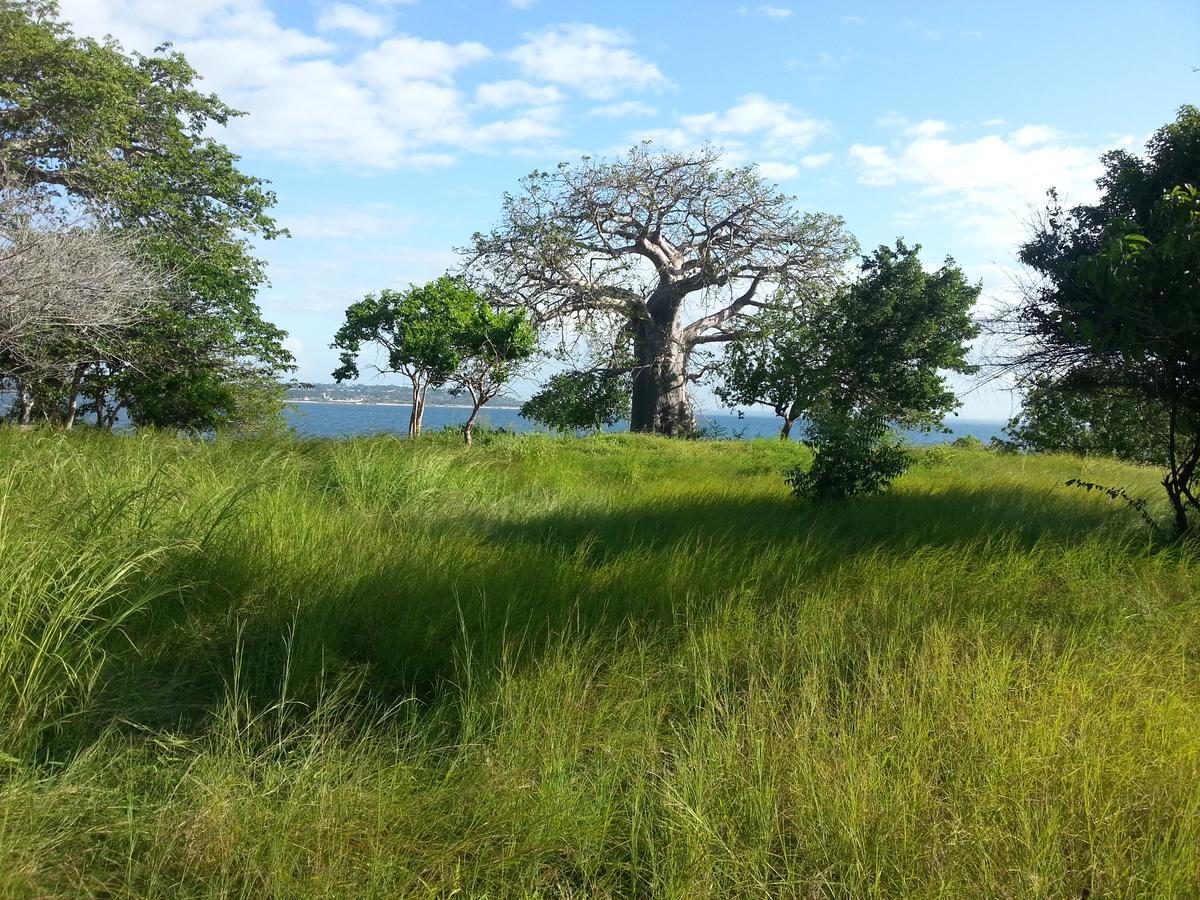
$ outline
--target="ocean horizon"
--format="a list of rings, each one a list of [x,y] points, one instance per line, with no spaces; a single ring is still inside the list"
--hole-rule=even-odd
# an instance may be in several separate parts
[[[406,434],[411,405],[395,402],[369,402],[304,400],[288,402],[284,412],[288,423],[301,437],[349,437],[381,433]],[[697,425],[717,436],[743,440],[778,437],[782,424],[780,418],[758,412],[742,412],[702,410],[697,412]],[[901,432],[908,442],[925,445],[952,441],[958,437],[971,436],[986,444],[994,437],[1003,437],[1004,422],[951,417],[944,422],[946,431],[925,432],[906,430]],[[478,427],[502,428],[520,432],[548,432],[547,428],[520,416],[518,407],[508,406],[486,406],[480,413]],[[426,405],[423,427],[427,431],[463,426],[469,413],[469,405]],[[616,432],[627,430],[628,422],[621,422],[605,431]],[[793,428],[793,441],[802,437],[803,428]]]

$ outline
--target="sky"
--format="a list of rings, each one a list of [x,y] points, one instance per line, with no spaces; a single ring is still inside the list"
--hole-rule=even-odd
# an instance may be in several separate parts
[[[588,154],[612,156],[645,139],[672,150],[719,144],[733,164],[754,164],[804,209],[842,215],[865,249],[904,237],[932,268],[949,255],[983,286],[981,312],[1001,304],[1019,277],[1015,254],[1032,214],[1052,185],[1071,203],[1093,200],[1101,153],[1119,147],[1135,150],[1184,103],[1200,102],[1200,57],[1191,38],[1200,28],[1200,5],[1193,0],[1099,0],[816,3],[782,0],[769,4],[687,0],[182,0],[61,0],[62,12],[80,34],[116,36],[126,48],[147,51],[170,40],[203,76],[202,86],[247,113],[216,135],[242,156],[242,170],[270,181],[278,196],[277,217],[293,236],[259,245],[272,283],[258,297],[265,316],[288,331],[302,381],[328,381],[337,356],[328,346],[346,307],[367,292],[425,282],[457,264],[456,250],[497,220],[503,195],[525,174]],[[1007,419],[1017,401],[998,386],[956,377],[964,419]]]

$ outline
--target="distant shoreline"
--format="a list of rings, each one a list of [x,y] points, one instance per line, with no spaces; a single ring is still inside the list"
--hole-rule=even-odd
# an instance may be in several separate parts
[[[411,403],[392,401],[362,400],[354,401],[348,400],[287,399],[283,402],[290,404],[321,404],[345,406],[383,406],[410,407]],[[451,404],[427,403],[425,408],[469,409],[473,407],[469,404]],[[504,409],[518,411],[520,407],[516,406],[493,404],[488,404],[483,408],[490,409]]]

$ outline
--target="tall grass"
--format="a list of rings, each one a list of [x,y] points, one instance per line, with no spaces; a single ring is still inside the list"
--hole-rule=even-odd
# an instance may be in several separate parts
[[[1117,484],[1155,498],[1155,473],[1109,462],[953,451],[906,475],[888,495],[844,507],[812,507],[789,498],[780,473],[805,450],[778,442],[686,443],[618,435],[581,439],[500,435],[469,451],[443,439],[199,444],[163,437],[0,433],[0,895],[22,897],[764,897],[1188,897],[1200,895],[1200,601],[1194,551],[1158,543],[1130,511],[1061,485],[1070,476]]]

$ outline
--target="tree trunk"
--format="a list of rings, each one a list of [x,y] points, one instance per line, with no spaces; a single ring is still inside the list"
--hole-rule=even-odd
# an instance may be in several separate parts
[[[783,422],[780,435],[780,439],[786,441],[790,439],[791,430],[795,420],[785,416]]]
[[[653,318],[641,319],[634,323],[634,365],[630,431],[676,436],[685,436],[695,431],[695,420],[687,390],[686,371],[688,353],[677,318],[673,315],[666,321],[657,321]]]
[[[31,423],[34,401],[33,393],[31,385],[27,381],[22,381],[19,388],[20,400],[20,412],[19,423],[21,427],[28,428]]]
[[[464,438],[466,446],[471,447],[473,442],[473,430],[476,424],[478,415],[483,404],[482,401],[474,401],[471,413],[464,426]]]
[[[74,371],[69,389],[67,411],[64,422],[64,429],[68,430],[72,429],[78,408],[79,389],[82,381],[83,375],[86,370],[86,366],[82,365],[77,365]]]
[[[409,429],[408,433],[410,437],[418,436],[421,432],[425,402],[428,389],[428,382],[419,377],[412,377],[412,405],[410,414]]]

